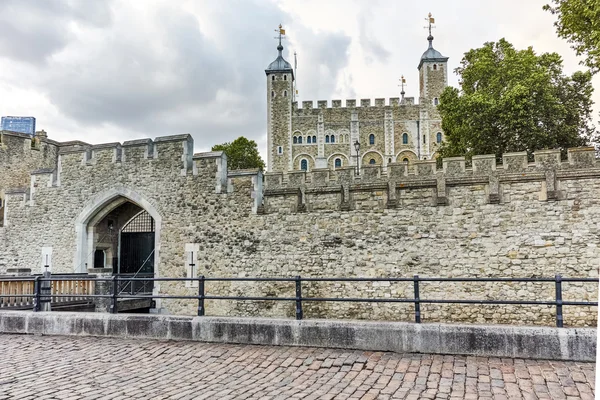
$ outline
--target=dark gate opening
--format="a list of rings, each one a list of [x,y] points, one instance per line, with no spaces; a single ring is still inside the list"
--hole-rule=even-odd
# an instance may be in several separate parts
[[[120,233],[120,239],[119,274],[137,278],[154,277],[155,224],[153,219],[147,211],[142,211],[125,224]],[[138,293],[150,293],[153,289],[152,281],[138,280],[140,281],[129,281],[125,280],[121,282],[121,292]]]

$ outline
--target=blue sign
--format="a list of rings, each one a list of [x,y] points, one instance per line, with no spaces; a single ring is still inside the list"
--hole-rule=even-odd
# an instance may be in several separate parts
[[[24,117],[6,116],[1,117],[1,129],[4,130],[22,133],[33,135],[35,135],[36,121],[35,117]]]

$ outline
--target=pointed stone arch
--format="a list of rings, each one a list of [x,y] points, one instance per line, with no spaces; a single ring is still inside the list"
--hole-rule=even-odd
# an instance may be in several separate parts
[[[155,226],[154,260],[155,270],[155,277],[159,277],[160,263],[160,237],[162,222],[162,216],[156,206],[144,196],[134,190],[123,186],[118,186],[94,195],[86,204],[75,221],[76,241],[76,253],[74,259],[74,272],[86,272],[86,265],[93,266],[94,248],[94,230],[97,223],[102,220],[118,207],[129,202],[148,212],[154,220]]]

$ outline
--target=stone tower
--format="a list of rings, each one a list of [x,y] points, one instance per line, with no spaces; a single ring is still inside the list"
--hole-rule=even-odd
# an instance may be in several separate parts
[[[267,135],[268,143],[267,166],[267,171],[284,171],[292,168],[292,145],[291,140],[293,87],[294,75],[292,67],[282,56],[283,47],[281,43],[281,38],[285,31],[279,26],[279,34],[278,57],[265,69],[267,80],[267,124],[268,130]]]
[[[447,85],[448,76],[447,65],[448,57],[444,57],[441,53],[433,48],[433,37],[431,33],[432,24],[434,20],[429,13],[429,34],[427,38],[429,44],[428,48],[423,54],[418,65],[420,85],[420,98],[419,102],[422,106],[420,110],[419,145],[419,153],[421,159],[430,159],[435,151],[436,144],[438,141],[437,134],[441,129],[441,119],[437,107],[441,94]]]

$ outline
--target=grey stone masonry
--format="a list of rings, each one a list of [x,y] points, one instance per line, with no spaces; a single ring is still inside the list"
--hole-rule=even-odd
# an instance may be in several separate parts
[[[95,251],[105,245],[100,238],[104,228],[99,221],[125,202],[150,213],[155,225],[154,272],[157,277],[209,276],[214,277],[413,277],[552,277],[556,276],[597,278],[600,259],[598,240],[600,233],[600,167],[591,148],[569,149],[567,161],[562,161],[558,150],[538,151],[532,164],[524,153],[505,154],[498,165],[494,156],[475,156],[469,168],[463,158],[445,159],[439,169],[433,160],[406,163],[391,163],[385,171],[378,165],[363,167],[357,177],[353,167],[282,173],[228,170],[226,157],[220,152],[194,154],[191,136],[183,135],[88,147],[80,144],[60,144],[55,168],[37,169],[24,189],[6,188],[5,226],[0,229],[0,275],[8,268],[29,268],[35,272],[42,270],[42,254],[51,254],[52,273],[85,272],[93,266]],[[422,304],[422,321],[555,325],[554,306],[524,305]],[[486,300],[554,300],[554,283],[464,282],[422,283],[420,296],[425,299]],[[304,310],[306,318],[340,318],[409,321],[414,319],[413,303],[370,303],[306,302]],[[306,282],[302,293],[308,297],[413,298],[413,284],[384,282],[364,283]],[[294,317],[293,301],[236,301],[206,300],[208,315]],[[294,296],[293,284],[282,282],[209,282],[206,286],[207,295]],[[596,307],[564,306],[565,326],[596,326]],[[563,299],[573,301],[597,301],[596,283],[564,282]],[[193,300],[157,300],[155,312],[195,315],[198,303]],[[179,282],[159,282],[154,287],[154,294],[196,295],[198,288]],[[189,249],[194,248],[195,268],[189,269]]]

